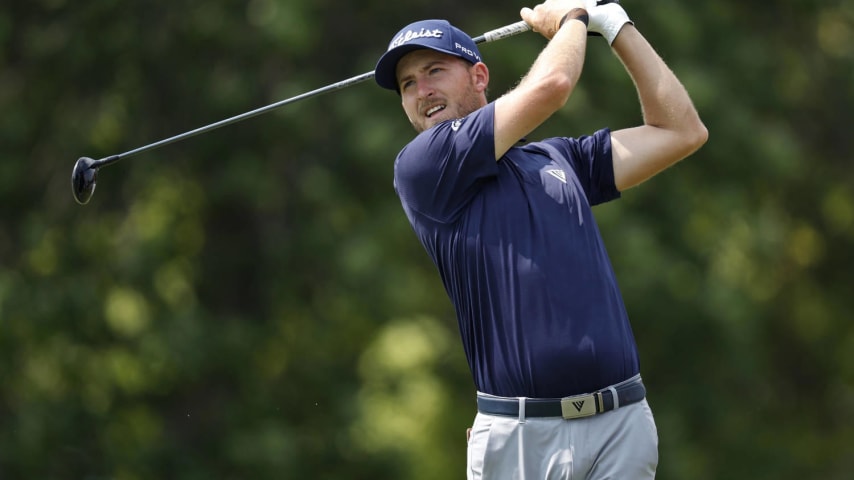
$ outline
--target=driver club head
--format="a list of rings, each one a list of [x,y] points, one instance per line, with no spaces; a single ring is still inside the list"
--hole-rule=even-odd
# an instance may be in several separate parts
[[[87,157],[82,157],[77,160],[74,166],[71,178],[72,191],[74,198],[79,204],[84,205],[90,200],[95,188],[97,179],[97,168],[93,168],[92,165],[95,161]]]

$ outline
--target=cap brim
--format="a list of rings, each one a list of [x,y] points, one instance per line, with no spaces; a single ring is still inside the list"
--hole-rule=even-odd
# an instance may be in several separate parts
[[[396,73],[396,68],[400,59],[407,54],[413,51],[421,49],[428,49],[448,54],[449,52],[439,49],[419,44],[405,44],[388,51],[381,57],[376,66],[375,71],[375,81],[380,87],[397,91],[399,90]]]

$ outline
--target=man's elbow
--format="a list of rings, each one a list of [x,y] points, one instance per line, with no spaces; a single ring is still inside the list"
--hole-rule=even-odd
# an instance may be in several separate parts
[[[698,117],[694,121],[687,125],[682,134],[684,140],[689,154],[696,152],[698,150],[708,141],[709,135],[708,129]]]
[[[708,129],[702,122],[698,120],[698,126],[695,130],[695,141],[696,149],[698,149],[704,145],[708,141],[709,137],[709,133]]]
[[[560,71],[560,74],[553,74],[543,79],[536,89],[544,104],[551,105],[555,111],[563,107],[568,101],[578,81]]]

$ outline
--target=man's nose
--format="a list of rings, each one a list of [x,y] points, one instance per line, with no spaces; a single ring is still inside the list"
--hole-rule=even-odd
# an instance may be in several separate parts
[[[418,94],[420,98],[426,98],[433,95],[434,91],[433,86],[426,82],[420,82],[418,85]]]

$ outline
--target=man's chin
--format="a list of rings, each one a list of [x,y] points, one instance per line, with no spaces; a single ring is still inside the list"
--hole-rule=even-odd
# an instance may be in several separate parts
[[[419,133],[429,129],[443,122],[457,118],[449,112],[441,111],[430,117],[421,117],[418,123],[410,121],[415,130]]]
[[[444,116],[437,114],[432,117],[426,118],[422,123],[422,131],[429,129],[449,119]]]
[[[431,128],[441,122],[441,120],[437,121],[431,119],[427,119],[427,120],[416,123],[411,121],[411,123],[416,132],[420,133]]]

